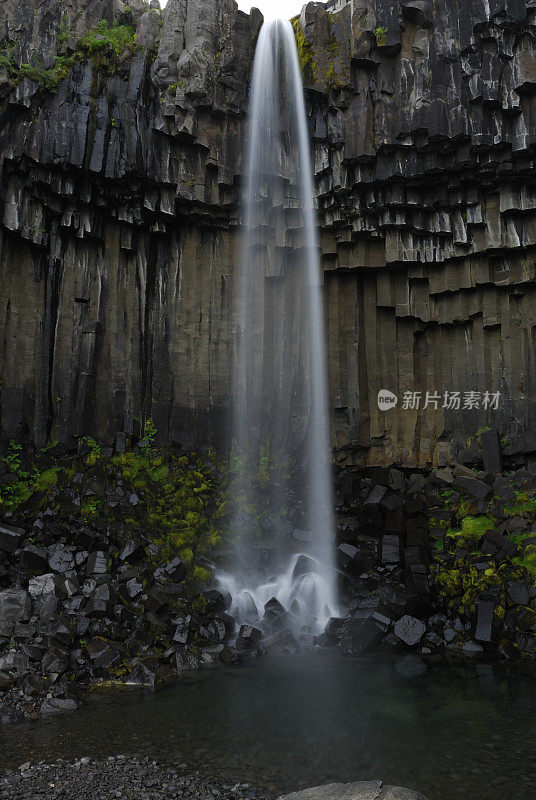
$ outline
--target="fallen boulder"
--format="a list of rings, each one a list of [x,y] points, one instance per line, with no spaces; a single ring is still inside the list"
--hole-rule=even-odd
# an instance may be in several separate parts
[[[405,788],[386,785],[381,781],[364,781],[352,783],[333,783],[314,787],[279,797],[278,800],[427,800],[423,795],[415,791]]]

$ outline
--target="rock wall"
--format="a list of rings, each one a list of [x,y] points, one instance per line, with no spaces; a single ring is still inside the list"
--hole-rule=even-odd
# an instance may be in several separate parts
[[[3,437],[25,438],[41,447],[50,438],[72,443],[75,435],[91,433],[112,444],[115,434],[152,415],[161,439],[183,444],[225,441],[236,328],[231,302],[238,236],[238,207],[248,81],[261,14],[238,12],[234,0],[170,0],[164,12],[137,0],[128,5],[118,0],[47,0],[37,8],[7,0],[0,5],[0,326],[2,330],[0,411]],[[322,233],[333,440],[339,462],[423,466],[478,457],[478,428],[498,428],[505,454],[521,458],[536,451],[534,343],[535,312],[534,253],[536,246],[534,170],[536,63],[534,0],[353,0],[335,14],[312,2],[302,10],[297,30],[305,76]],[[403,409],[403,392],[415,392],[502,392],[498,410]],[[136,28],[137,42],[119,53],[79,49],[80,38],[103,19]],[[376,394],[381,388],[395,391],[401,399],[394,411],[379,411]],[[52,90],[42,78],[47,69],[57,77]],[[283,203],[292,204],[291,183]],[[71,59],[63,76],[61,59]]]

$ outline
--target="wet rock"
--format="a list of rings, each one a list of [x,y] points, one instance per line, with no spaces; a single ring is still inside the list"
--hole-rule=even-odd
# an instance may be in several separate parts
[[[511,581],[507,586],[508,595],[511,601],[515,604],[526,605],[529,600],[529,591],[526,583],[522,581],[515,582]]]
[[[382,538],[382,559],[383,563],[399,563],[401,556],[400,538],[395,535],[384,535]]]
[[[379,485],[376,485],[372,490],[367,498],[365,503],[365,507],[379,505],[387,491],[387,487]]]
[[[176,557],[164,567],[157,569],[154,574],[155,580],[170,581],[178,581],[183,579],[186,575],[186,566],[182,560],[178,557]]]
[[[8,589],[0,592],[0,620],[5,623],[15,623],[28,621],[31,610],[31,602],[30,595],[25,591],[21,589]]]
[[[420,641],[425,632],[426,628],[425,624],[420,620],[409,615],[405,615],[394,624],[394,632],[396,636],[408,646],[414,646]]]
[[[347,622],[343,636],[341,640],[341,649],[346,654],[361,655],[378,649],[380,643],[384,636],[384,626],[379,624],[371,619],[354,619]]]
[[[514,543],[510,542],[505,536],[494,530],[490,529],[485,532],[481,548],[483,552],[493,554],[499,552],[509,555],[513,555],[516,551],[516,547]]]
[[[44,550],[33,545],[24,546],[20,559],[21,567],[25,570],[33,574],[41,574],[47,571],[48,567],[48,561],[46,553]]]
[[[481,433],[481,441],[483,464],[486,471],[494,475],[499,474],[502,470],[502,457],[498,429],[495,428]]]
[[[54,548],[50,553],[49,551],[48,560],[49,568],[54,572],[61,573],[65,573],[73,569],[74,565],[74,558],[72,552],[61,546]]]
[[[489,496],[492,492],[491,486],[473,477],[472,478],[460,476],[455,478],[455,485],[465,489],[469,494],[478,499],[482,500]]]
[[[495,602],[490,602],[481,600],[477,604],[477,625],[475,637],[478,641],[490,643],[492,639],[493,617],[495,606]]]
[[[338,617],[331,617],[328,622],[325,628],[325,634],[337,640],[340,640],[344,634],[346,623],[346,619]]]
[[[175,666],[178,671],[189,671],[197,669],[199,665],[199,660],[196,655],[185,650],[177,651],[175,658]]]
[[[126,589],[128,596],[132,599],[137,598],[143,591],[143,584],[136,578],[131,578],[126,584]]]
[[[64,594],[65,588],[64,584],[60,577],[52,573],[47,573],[30,579],[29,584],[28,591],[33,599],[49,594],[56,595]]]
[[[464,655],[468,656],[473,657],[480,655],[483,651],[482,645],[478,644],[479,643],[468,641],[470,642],[465,642],[462,646],[462,650]]]
[[[18,548],[25,535],[25,531],[20,528],[9,526],[5,524],[0,524],[0,551],[8,553],[14,553]]]
[[[393,490],[401,490],[404,485],[404,473],[400,470],[393,468],[389,469],[389,480],[388,478],[389,487]]]
[[[86,564],[86,575],[103,574],[107,573],[108,569],[107,561],[108,561],[106,554],[102,551],[95,551],[88,556]]]
[[[38,617],[47,617],[54,614],[58,611],[60,602],[56,594],[47,593],[38,597],[35,602],[35,611]]]
[[[188,637],[189,629],[191,621],[191,617],[192,616],[188,615],[183,617],[178,617],[173,620],[173,624],[176,626],[175,631],[173,635],[173,642],[181,644],[186,644]]]
[[[250,662],[250,656],[249,652],[241,651],[231,647],[224,647],[222,651],[220,652],[219,657],[225,664],[235,666],[244,665]]]
[[[292,575],[292,581],[299,577],[306,574],[313,573],[318,569],[318,563],[313,559],[306,555],[302,554],[298,557]]]
[[[147,667],[143,664],[139,662],[134,668],[130,674],[127,682],[130,684],[142,686],[152,687],[155,685],[156,677],[154,673]]]
[[[273,622],[278,620],[278,618],[283,617],[286,613],[286,609],[282,605],[277,599],[276,597],[273,597],[269,600],[268,600],[264,607],[264,616],[266,620]]]
[[[290,629],[285,628],[263,638],[262,643],[263,650],[268,652],[273,651],[288,651],[293,652],[298,649],[298,645],[293,633]]]
[[[341,543],[337,549],[337,561],[340,567],[344,570],[352,569],[357,567],[357,561],[359,554],[359,549],[354,545],[346,543]]]
[[[128,542],[122,549],[119,554],[120,561],[125,562],[134,563],[132,564],[138,563],[145,557],[145,548],[140,544],[136,542]]]
[[[240,628],[237,640],[237,646],[241,649],[255,649],[260,642],[262,634],[260,630],[249,625],[242,625]]]
[[[374,611],[370,616],[370,620],[379,626],[384,632],[387,631],[391,624],[391,619],[378,611]]]
[[[204,625],[199,628],[199,632],[200,636],[210,642],[217,644],[223,642],[226,637],[226,626],[221,620],[211,620],[208,624]],[[239,647],[242,645],[239,642]],[[248,625],[243,627],[249,627]]]
[[[0,672],[5,672],[19,674],[26,672],[29,668],[29,659],[27,655],[17,650],[11,650],[4,654],[0,655]]]
[[[232,598],[230,592],[212,589],[204,592],[204,597],[207,602],[209,610],[213,612],[222,612],[229,608],[232,602]]]
[[[59,713],[63,713],[76,710],[77,704],[75,700],[67,698],[51,698],[44,701],[41,706],[41,714],[45,716]]]

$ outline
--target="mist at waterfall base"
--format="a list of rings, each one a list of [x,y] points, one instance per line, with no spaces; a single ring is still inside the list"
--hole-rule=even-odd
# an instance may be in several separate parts
[[[235,293],[238,335],[233,422],[232,483],[234,560],[227,571],[218,573],[220,586],[232,594],[231,612],[239,624],[257,625],[265,636],[279,629],[278,639],[283,642],[282,629],[290,633],[288,642],[311,643],[313,636],[322,632],[329,618],[337,614],[335,583],[333,499],[329,454],[329,428],[320,258],[307,121],[300,68],[293,30],[290,22],[275,20],[264,23],[259,35],[253,67],[242,213],[243,238],[242,257]]]

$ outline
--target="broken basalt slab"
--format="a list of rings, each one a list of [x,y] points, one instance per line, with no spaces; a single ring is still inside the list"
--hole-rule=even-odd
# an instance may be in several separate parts
[[[423,795],[415,791],[405,788],[386,785],[381,781],[365,781],[350,783],[333,783],[310,788],[280,797],[278,800],[427,800]]]

